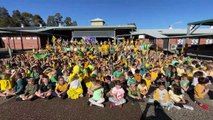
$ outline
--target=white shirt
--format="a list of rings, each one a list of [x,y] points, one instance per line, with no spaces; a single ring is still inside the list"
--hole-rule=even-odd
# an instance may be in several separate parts
[[[79,80],[78,79],[74,79],[70,84],[70,88],[74,88],[75,89],[79,87],[80,85],[81,87],[81,84]]]
[[[194,76],[192,83],[193,86],[196,86],[198,83],[198,78],[195,78]]]

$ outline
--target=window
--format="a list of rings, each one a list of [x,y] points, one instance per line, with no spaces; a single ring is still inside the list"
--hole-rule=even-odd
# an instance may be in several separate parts
[[[213,39],[211,38],[207,38],[206,40],[206,44],[213,44]]]
[[[17,40],[20,40],[21,38],[22,37],[17,37]]]
[[[26,37],[26,40],[30,40],[32,38],[30,37]]]
[[[145,35],[139,35],[139,39],[141,39],[145,38]]]
[[[191,44],[194,45],[200,44],[199,43],[199,39],[195,38],[193,39],[192,40]]]
[[[6,40],[7,38],[6,37],[2,37],[2,40]]]
[[[181,44],[183,44],[185,39],[178,39],[177,44],[183,45]]]
[[[33,40],[37,40],[37,37],[33,37]]]

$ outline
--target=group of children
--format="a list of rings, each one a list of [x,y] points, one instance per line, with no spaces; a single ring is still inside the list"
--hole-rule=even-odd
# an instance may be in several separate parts
[[[170,109],[173,107],[177,109],[186,108],[184,109],[195,110],[192,106],[186,105],[190,102],[184,96],[188,94],[192,100],[204,109],[208,109],[208,106],[213,106],[212,96],[207,96],[211,92],[207,87],[207,85],[211,84],[213,73],[213,62],[196,60],[192,60],[188,57],[173,55],[175,54],[165,55],[163,52],[149,49],[149,44],[142,40],[130,41],[132,40],[125,40],[122,42],[118,43],[106,41],[103,43],[86,43],[82,41],[76,41],[69,43],[54,43],[54,46],[47,45],[46,49],[14,56],[12,59],[0,59],[0,96],[7,98],[12,96],[16,96],[16,101],[34,100],[38,98],[49,99],[56,97],[63,99],[78,99],[85,96],[88,96],[88,102],[90,106],[95,105],[95,106],[104,107],[104,103],[108,101],[110,102],[110,109],[118,106],[121,108],[128,101],[134,105],[137,102],[146,102],[152,103],[159,108],[166,107]],[[39,58],[33,56],[45,54],[45,57]],[[62,48],[70,48],[67,50]]]

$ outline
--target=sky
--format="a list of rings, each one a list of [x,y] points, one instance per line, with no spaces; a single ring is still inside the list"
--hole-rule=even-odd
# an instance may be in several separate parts
[[[41,15],[44,20],[46,21],[49,15],[53,15],[58,12],[65,18],[66,16],[70,16],[72,19],[77,21],[79,26],[86,26],[90,25],[90,20],[98,17],[104,19],[107,25],[124,25],[130,23],[136,23],[137,28],[144,29],[149,29],[168,28],[171,24],[175,28],[186,28],[187,23],[201,20],[213,18],[213,0],[0,0],[0,7],[5,7],[11,15],[13,10],[19,10],[22,12],[29,12],[33,14],[37,14]]]

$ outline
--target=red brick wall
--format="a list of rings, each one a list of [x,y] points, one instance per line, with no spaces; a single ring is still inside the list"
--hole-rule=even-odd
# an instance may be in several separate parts
[[[36,48],[40,47],[40,37],[32,36],[24,36],[23,38],[22,36],[23,45],[23,49],[38,49]],[[12,49],[22,49],[21,40],[22,39],[18,36],[13,36],[15,37],[2,37],[5,38],[1,40],[4,42],[5,46],[6,47],[7,47],[7,43]],[[38,42],[37,40],[38,38]]]
[[[169,40],[169,44],[177,44],[178,43],[178,39],[176,38],[172,38],[170,39]]]
[[[35,37],[29,37],[32,39],[26,39],[26,37],[23,38],[23,43],[24,49],[31,49],[36,48],[37,50],[38,46],[37,39],[39,38]]]
[[[200,45],[202,45],[206,44],[206,38],[200,38]]]

